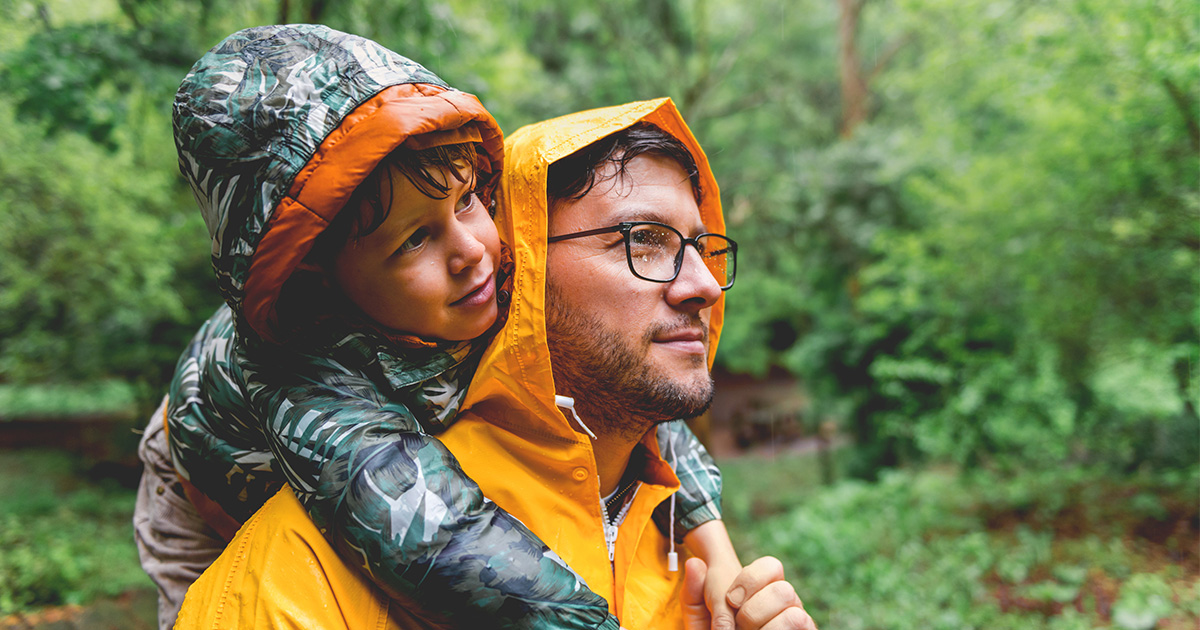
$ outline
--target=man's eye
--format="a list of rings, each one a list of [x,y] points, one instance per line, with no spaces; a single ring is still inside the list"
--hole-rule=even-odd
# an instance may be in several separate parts
[[[632,230],[629,236],[630,244],[635,247],[658,249],[666,247],[673,240],[670,233],[663,230],[651,228]]]
[[[420,228],[413,233],[396,251],[401,254],[406,253],[415,249],[425,242],[429,235],[429,231],[424,228]]]

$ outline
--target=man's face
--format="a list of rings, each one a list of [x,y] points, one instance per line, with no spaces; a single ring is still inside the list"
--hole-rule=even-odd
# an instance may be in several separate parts
[[[698,415],[708,407],[712,396],[712,382],[707,365],[711,309],[721,295],[720,286],[692,246],[684,247],[684,261],[676,279],[662,284],[636,278],[628,267],[622,234],[610,233],[551,243],[548,258],[547,331],[556,386],[560,393],[575,397],[578,404],[609,420],[607,430],[623,431],[631,438],[639,438],[653,423]],[[549,235],[554,236],[610,226],[626,221],[655,221],[675,227],[688,239],[706,232],[687,174],[673,159],[650,155],[641,155],[630,160],[624,177],[600,181],[583,199],[556,204],[549,217]],[[615,166],[606,164],[600,175],[613,174]]]

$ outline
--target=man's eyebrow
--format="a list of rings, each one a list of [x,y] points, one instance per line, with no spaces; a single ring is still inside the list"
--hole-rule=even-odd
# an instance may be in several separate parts
[[[673,224],[668,216],[656,208],[650,207],[634,207],[622,209],[611,218],[616,222],[639,221],[651,221],[666,224],[677,228],[681,227]],[[707,232],[706,226],[702,222],[698,222],[692,226],[691,231],[694,235]],[[689,230],[682,230],[680,231],[686,232]]]
[[[667,216],[654,206],[646,206],[636,205],[634,206],[625,206],[617,208],[609,218],[616,221],[654,221],[666,223]]]

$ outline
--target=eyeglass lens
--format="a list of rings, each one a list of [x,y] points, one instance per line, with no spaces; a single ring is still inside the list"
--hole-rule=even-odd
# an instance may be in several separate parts
[[[638,275],[650,280],[669,281],[676,276],[676,260],[681,259],[682,239],[679,233],[663,226],[642,224],[635,226],[630,230],[628,241],[629,245],[629,256],[633,269]],[[730,241],[718,235],[706,235],[698,239],[697,248],[706,266],[723,288],[730,284],[732,270],[729,259],[731,250]]]

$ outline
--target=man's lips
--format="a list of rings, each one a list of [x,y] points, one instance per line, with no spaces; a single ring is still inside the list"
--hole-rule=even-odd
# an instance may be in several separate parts
[[[653,342],[660,345],[674,350],[691,354],[705,354],[707,350],[705,343],[705,335],[703,330],[699,328],[681,328],[657,335],[653,338]]]
[[[495,296],[495,279],[494,274],[489,273],[483,281],[476,285],[461,298],[451,303],[451,306],[467,306],[471,307],[483,305],[489,302]]]

